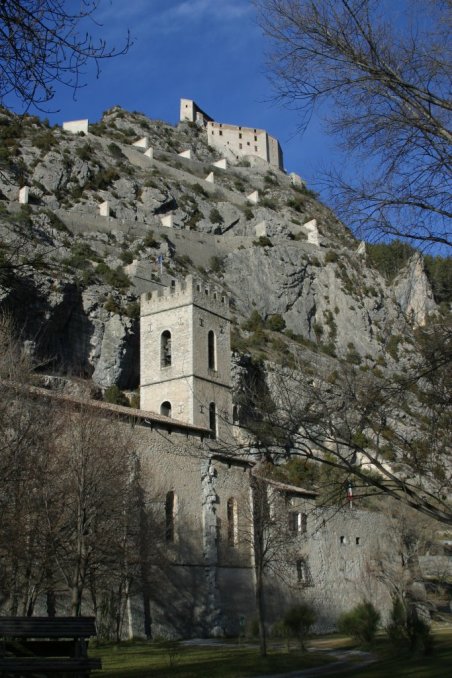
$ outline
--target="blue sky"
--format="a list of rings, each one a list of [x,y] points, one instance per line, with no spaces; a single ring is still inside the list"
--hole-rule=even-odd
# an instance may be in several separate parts
[[[319,190],[316,179],[334,154],[334,142],[322,134],[318,121],[313,119],[303,136],[298,135],[298,115],[274,102],[265,71],[265,56],[266,42],[256,21],[255,11],[250,0],[128,0],[103,0],[95,16],[100,25],[88,21],[88,30],[105,38],[110,45],[122,46],[129,28],[134,43],[128,54],[102,63],[100,79],[96,80],[94,70],[89,70],[85,76],[86,87],[77,91],[75,101],[70,90],[59,89],[51,107],[59,111],[48,115],[52,123],[86,117],[93,121],[99,120],[103,111],[117,103],[126,109],[141,111],[150,117],[177,123],[180,97],[192,98],[215,119],[235,124],[263,128],[279,139],[283,149],[286,169],[297,172],[306,179],[311,188]]]

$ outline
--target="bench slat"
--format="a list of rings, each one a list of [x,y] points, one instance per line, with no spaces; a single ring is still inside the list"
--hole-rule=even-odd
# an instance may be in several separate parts
[[[96,635],[95,621],[95,617],[60,617],[56,618],[40,617],[0,617],[0,636],[18,637],[55,638],[59,637],[63,638],[88,637]]]
[[[23,658],[21,658],[0,658],[0,670],[11,673],[30,672],[38,672],[42,671],[51,672],[74,672],[86,670],[102,669],[102,664],[99,658],[81,659],[76,658],[70,659]]]
[[[14,641],[6,640],[3,645],[6,652],[16,656],[25,656],[32,655],[50,657],[69,657],[75,655],[77,641],[71,640],[21,640]]]

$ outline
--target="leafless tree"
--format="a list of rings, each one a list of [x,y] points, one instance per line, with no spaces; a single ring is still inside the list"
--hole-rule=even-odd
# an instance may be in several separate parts
[[[95,21],[100,0],[82,0],[78,4],[64,0],[3,0],[0,6],[0,102],[7,103],[10,98],[18,99],[27,109],[32,106],[42,110],[54,96],[56,86],[63,85],[75,90],[83,85],[83,69],[90,63],[94,63],[99,74],[100,61],[125,53],[130,45],[130,37],[126,38],[124,46],[118,49],[108,47],[104,38],[95,39],[87,30],[87,20]]]
[[[269,64],[272,81],[280,99],[299,108],[303,127],[315,110],[324,114],[330,131],[348,153],[348,166],[354,156],[366,170],[359,171],[352,184],[348,177],[335,172],[327,180],[336,206],[349,224],[376,238],[387,235],[412,239],[416,243],[450,245],[450,145],[452,137],[450,126],[451,103],[450,99],[449,0],[434,0],[428,3],[410,0],[394,3],[383,3],[372,0],[255,0],[264,31],[271,41]]]
[[[426,328],[422,331],[425,350],[403,374],[399,373],[396,379],[371,370],[363,371],[351,365],[344,365],[333,374],[314,377],[304,374],[302,369],[273,368],[268,375],[269,390],[262,392],[262,382],[255,388],[250,386],[248,396],[253,404],[244,423],[254,434],[254,440],[245,444],[247,449],[254,444],[261,456],[270,460],[299,457],[344,473],[353,479],[356,495],[365,496],[383,493],[446,525],[452,522],[450,489],[451,473],[450,360],[445,358],[444,346],[451,343],[438,339],[442,349],[435,351],[435,337]]]
[[[245,511],[238,537],[239,542],[247,544],[251,551],[254,570],[255,586],[255,597],[256,613],[259,631],[260,653],[262,657],[267,655],[267,640],[265,598],[265,585],[266,579],[275,577],[290,585],[290,578],[287,571],[289,566],[290,550],[293,546],[295,541],[295,533],[291,532],[283,492],[274,490],[273,484],[265,476],[265,469],[261,467],[260,471],[253,471],[250,477],[251,498],[249,508],[241,507]]]

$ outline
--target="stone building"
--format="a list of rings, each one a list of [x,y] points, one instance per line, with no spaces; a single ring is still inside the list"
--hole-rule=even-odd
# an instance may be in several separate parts
[[[142,633],[141,622],[148,617],[153,620],[153,633],[174,633],[183,635],[239,633],[241,618],[254,616],[254,571],[252,490],[259,465],[251,450],[234,455],[234,429],[231,419],[229,300],[221,289],[189,276],[182,282],[175,281],[170,288],[141,297],[141,408],[140,421],[158,411],[168,423],[169,436],[146,429],[136,428],[136,437],[140,442],[142,463],[152,469],[152,495],[160,498],[162,516],[165,511],[171,526],[168,548],[172,565],[155,576],[164,579],[156,590],[162,593],[162,600],[149,600],[150,612],[144,615],[140,596],[135,598],[131,620],[134,635]],[[318,613],[318,630],[332,629],[339,614],[365,598],[372,600],[385,613],[390,607],[390,595],[376,578],[370,578],[369,573],[381,554],[384,521],[378,514],[359,511],[316,508],[316,492],[265,479],[272,520],[266,528],[273,534],[275,555],[265,585],[269,624],[280,618],[284,610],[300,600],[311,601]]]
[[[211,429],[220,439],[228,435],[232,414],[232,405],[230,367],[230,333],[229,300],[222,289],[189,276],[183,281],[173,281],[171,287],[142,295],[140,331],[141,339],[140,398],[141,408],[170,416],[182,421]]]
[[[129,637],[155,637],[163,635],[182,637],[234,635],[243,630],[243,623],[255,619],[255,552],[254,548],[256,483],[265,493],[268,509],[265,528],[272,553],[264,584],[267,621],[270,626],[297,602],[310,601],[317,611],[317,632],[333,630],[338,615],[365,599],[372,601],[386,619],[391,606],[391,596],[378,573],[383,558],[392,558],[397,568],[397,548],[391,549],[391,538],[381,514],[359,510],[316,507],[316,491],[271,480],[263,475],[257,452],[250,448],[237,455],[234,444],[236,430],[231,418],[229,301],[221,289],[190,276],[167,289],[142,298],[141,319],[141,409],[85,400],[37,387],[26,387],[31,397],[52,400],[51,407],[78,407],[82,418],[88,407],[97,417],[113,417],[127,430],[131,455],[138,460],[143,485],[146,525],[158,526],[153,530],[146,528],[143,547],[150,556],[131,575],[122,635]],[[58,613],[67,613],[67,600],[61,595]],[[84,602],[84,613],[93,613],[88,594]]]
[[[193,100],[181,99],[180,106],[180,121],[196,122],[206,128],[208,144],[219,150],[227,159],[237,160],[243,157],[250,156],[258,157],[276,168],[283,170],[283,154],[278,140],[270,135],[264,130],[216,122],[199,108]]]

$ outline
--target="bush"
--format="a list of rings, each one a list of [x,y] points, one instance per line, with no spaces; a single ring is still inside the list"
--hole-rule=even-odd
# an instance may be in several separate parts
[[[85,143],[84,145],[76,148],[76,155],[83,161],[88,161],[92,159],[93,153],[93,148],[89,143]]]
[[[117,302],[112,295],[109,295],[109,296],[104,304],[104,308],[107,312],[116,314],[120,314],[121,310],[121,307]]]
[[[283,623],[288,632],[291,637],[298,639],[301,650],[305,650],[305,641],[312,627],[316,620],[316,614],[312,606],[307,603],[302,603],[290,608],[283,617]]]
[[[131,283],[130,279],[120,266],[115,269],[110,268],[108,265],[101,261],[96,268],[96,273],[102,278],[105,283],[110,285],[115,288],[122,289],[129,287]]]
[[[110,153],[114,158],[123,160],[127,158],[126,157],[119,146],[115,143],[113,142],[107,145],[107,147]]]
[[[35,147],[42,151],[47,152],[51,150],[54,145],[58,144],[52,132],[49,130],[43,132],[39,134],[33,139],[33,143]]]
[[[333,250],[328,250],[325,256],[325,263],[334,263],[338,261],[339,257],[337,253]]]
[[[214,207],[210,212],[209,216],[210,222],[216,224],[223,224],[224,220],[218,209]]]
[[[243,329],[248,331],[255,332],[256,330],[263,329],[264,325],[264,322],[261,316],[257,310],[253,310],[248,320],[244,321],[242,325]]]
[[[267,329],[277,332],[282,332],[286,328],[286,324],[283,318],[280,314],[273,314],[267,319],[266,324]]]
[[[207,192],[203,187],[203,186],[198,183],[196,183],[191,186],[192,191],[198,195],[202,196],[203,197],[208,197],[208,193]]]
[[[120,256],[121,260],[125,265],[130,265],[133,261],[133,256],[132,252],[129,251],[131,250],[126,250],[122,252],[121,252]]]
[[[121,391],[117,385],[112,385],[105,390],[104,394],[104,398],[105,402],[107,402],[111,404],[115,404],[129,407],[129,402],[125,394]]]
[[[359,604],[347,613],[343,613],[338,619],[337,626],[340,632],[353,638],[363,645],[371,645],[374,640],[380,620],[380,614],[372,604],[368,601],[364,601],[363,603]]]
[[[253,240],[253,245],[257,246],[268,247],[273,247],[273,245],[270,239],[266,236],[260,236],[258,240]]]
[[[418,618],[414,607],[408,611],[402,601],[399,597],[394,597],[393,600],[390,622],[386,628],[386,632],[390,641],[398,651],[407,647],[414,653],[427,654],[431,654],[433,650],[433,639],[429,625],[425,622]]]
[[[224,272],[224,261],[222,257],[216,256],[212,256],[209,263],[210,270],[214,273],[215,273],[219,274]]]

